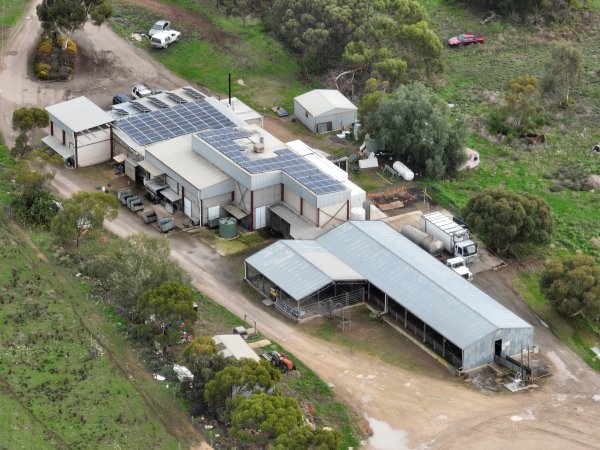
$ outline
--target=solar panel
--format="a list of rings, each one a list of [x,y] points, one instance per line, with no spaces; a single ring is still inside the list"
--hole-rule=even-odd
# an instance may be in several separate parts
[[[143,113],[147,112],[151,112],[151,110],[149,108],[142,104],[136,101],[131,101],[130,104],[131,105],[139,111]]]
[[[182,103],[174,106],[152,111],[146,107],[145,113],[122,119],[117,121],[117,126],[140,145],[145,145],[183,135],[213,128],[234,127],[233,123],[213,106],[205,100],[198,100],[193,102]],[[140,107],[144,107],[141,103],[131,102],[132,104],[137,103]]]
[[[129,112],[121,108],[115,107],[111,108],[118,114],[121,115],[126,116],[124,115],[129,115]]]
[[[177,103],[187,103],[187,100],[174,93],[170,92],[166,92],[166,95],[170,97],[169,98]]]
[[[156,106],[160,108],[169,108],[170,106],[161,100],[155,97],[145,97],[147,98]]]
[[[277,156],[260,159],[250,159],[243,152],[244,148],[234,141],[238,139],[249,137],[250,133],[230,127],[211,129],[201,132],[200,135],[203,139],[244,169],[252,174],[262,173],[281,169],[316,194],[321,195],[345,190],[344,186],[295,153],[288,149],[281,149],[274,152]]]
[[[197,99],[203,99],[204,97],[204,95],[203,95],[194,89],[190,87],[183,87],[182,89],[189,95],[194,98]]]

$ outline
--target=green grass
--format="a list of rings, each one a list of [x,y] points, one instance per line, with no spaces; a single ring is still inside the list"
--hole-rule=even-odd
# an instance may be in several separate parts
[[[24,0],[3,0],[0,6],[0,27],[5,31],[5,27],[9,27],[14,26],[24,13],[26,7],[28,2]],[[0,37],[2,35],[0,32]]]
[[[244,231],[238,234],[237,238],[231,239],[226,239],[220,238],[218,229],[213,229],[203,228],[194,233],[195,237],[204,243],[216,249],[218,253],[225,255],[229,255],[247,251],[261,247],[268,243],[271,237],[264,233],[260,232],[248,232]]]
[[[580,318],[571,320],[566,319],[553,309],[549,302],[543,295],[540,290],[540,275],[522,274],[518,279],[517,286],[526,302],[542,320],[544,320],[557,336],[589,365],[596,370],[600,371],[600,362],[591,349],[591,347],[598,345],[598,328],[586,321]]]
[[[156,403],[164,401],[164,395],[152,384],[146,385],[143,379],[133,382],[123,371],[128,356],[121,340],[111,332],[112,327],[101,319],[93,304],[87,301],[87,288],[53,265],[44,260],[28,242],[24,234],[15,227],[8,229],[7,218],[3,212],[0,228],[0,294],[2,331],[0,335],[0,358],[3,378],[2,403],[12,401],[5,396],[9,389],[23,410],[1,426],[14,429],[11,439],[28,443],[30,439],[44,439],[44,428],[51,429],[59,446],[70,448],[87,448],[91,442],[100,447],[132,447],[131,438],[135,436],[134,448],[178,448],[179,443],[163,426],[156,411],[149,407],[147,398],[141,397],[139,388],[158,396]],[[90,358],[90,332],[103,345],[103,354],[95,358]],[[17,419],[26,413],[37,418],[32,431]],[[53,441],[46,435],[46,444],[29,448],[47,448]]]
[[[533,193],[545,199],[552,208],[556,226],[553,243],[557,252],[581,250],[600,259],[600,250],[590,242],[600,226],[600,197],[595,192],[549,191],[554,184],[553,175],[561,166],[582,162],[594,173],[600,173],[600,158],[590,155],[591,146],[600,140],[600,130],[596,125],[600,118],[600,85],[595,74],[600,60],[600,39],[592,39],[575,43],[581,48],[584,58],[584,79],[582,84],[572,92],[572,107],[565,111],[547,111],[548,124],[535,131],[545,134],[547,144],[540,146],[526,146],[519,143],[496,142],[486,134],[485,117],[493,106],[488,100],[500,96],[509,80],[524,75],[542,76],[550,55],[550,46],[555,30],[549,30],[543,35],[498,21],[481,26],[480,13],[474,14],[460,6],[450,5],[442,0],[425,0],[424,4],[429,10],[438,35],[443,40],[462,31],[482,32],[487,36],[485,45],[457,48],[444,47],[445,73],[434,85],[435,90],[447,101],[456,104],[454,111],[465,116],[473,131],[467,144],[481,153],[481,164],[478,169],[449,181],[430,183],[437,201],[456,210],[465,205],[471,194],[487,187],[505,187],[512,190]]]
[[[203,2],[199,4],[178,0],[170,3],[202,16],[210,14],[209,20],[213,23],[222,38],[217,45],[199,38],[198,33],[193,30],[182,30],[182,40],[164,50],[148,49],[156,59],[178,75],[191,82],[206,86],[214,92],[225,94],[228,89],[228,73],[232,74],[233,95],[243,100],[259,111],[264,112],[272,106],[281,105],[289,110],[293,110],[293,97],[307,90],[307,85],[300,81],[301,68],[296,59],[285,50],[279,42],[266,33],[260,21],[252,19],[244,22],[238,18],[223,17],[204,7]],[[121,36],[128,36],[133,32],[145,32],[153,22],[159,18],[156,14],[130,4],[115,3],[116,13],[110,24]],[[147,41],[136,44],[142,47],[148,47]],[[243,79],[243,85],[236,82]]]

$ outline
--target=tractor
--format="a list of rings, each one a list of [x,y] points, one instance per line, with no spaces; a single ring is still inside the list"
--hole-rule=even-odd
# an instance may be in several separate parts
[[[262,354],[261,356],[271,362],[273,366],[278,368],[284,373],[296,369],[294,363],[287,357],[286,353],[280,353],[276,351],[267,352]]]

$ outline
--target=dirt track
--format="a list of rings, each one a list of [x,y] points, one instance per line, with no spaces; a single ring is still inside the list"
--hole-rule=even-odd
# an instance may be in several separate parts
[[[239,271],[225,270],[220,256],[184,232],[171,237],[173,256],[189,271],[199,289],[238,315],[249,314],[256,320],[262,332],[281,342],[326,381],[335,385],[334,391],[361,415],[370,418],[375,435],[370,444],[371,448],[401,449],[412,448],[478,449],[537,448],[551,449],[598,448],[600,409],[600,376],[585,365],[537,320],[512,290],[510,275],[491,272],[480,275],[477,284],[536,326],[536,341],[555,365],[553,377],[539,390],[516,394],[486,395],[462,385],[386,364],[380,361],[316,339],[267,312],[262,305],[247,300],[239,288]],[[42,84],[30,79],[27,70],[28,53],[35,43],[40,28],[31,10],[30,18],[25,20],[5,47],[0,76],[0,128],[10,143],[15,134],[10,128],[10,118],[14,108],[27,105],[44,106],[82,94],[107,107],[113,92],[128,91],[134,81],[145,81],[154,86],[175,87],[188,84],[158,65],[145,53],[119,38],[105,27],[99,28],[89,25],[75,36],[85,61],[75,80],[69,83]],[[65,197],[81,189],[95,189],[76,172],[60,169],[53,185]],[[106,226],[121,237],[134,232],[149,230],[133,215],[123,209],[118,218]]]

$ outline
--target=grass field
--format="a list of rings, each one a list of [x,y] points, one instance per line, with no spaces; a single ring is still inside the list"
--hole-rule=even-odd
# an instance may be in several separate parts
[[[4,419],[0,423],[0,435],[11,439],[14,444],[7,448],[87,448],[92,444],[97,447],[138,448],[177,448],[187,443],[172,436],[160,418],[164,414],[172,414],[176,407],[150,377],[145,376],[114,331],[91,302],[86,300],[88,293],[85,286],[50,263],[21,230],[2,212],[0,223],[0,320],[3,328],[0,334],[1,401]],[[6,410],[11,403],[15,408]]]
[[[195,30],[183,30],[181,41],[166,49],[151,52],[158,61],[185,79],[207,87],[217,93],[226,94],[228,89],[228,74],[232,73],[233,85],[233,94],[260,111],[265,111],[274,105],[281,105],[290,111],[293,110],[292,98],[307,90],[308,85],[300,81],[300,67],[295,58],[285,51],[279,42],[265,33],[260,21],[253,19],[242,21],[242,19],[223,17],[216,14],[211,6],[212,2],[188,2],[184,0],[176,0],[170,3],[206,18],[223,37],[215,42],[201,38]],[[155,13],[128,3],[116,2],[115,7],[115,17],[110,23],[118,34],[128,36],[133,32],[146,32],[150,24],[161,18]],[[148,46],[147,40],[136,44],[142,47]],[[243,84],[239,84],[237,80],[242,80]]]

